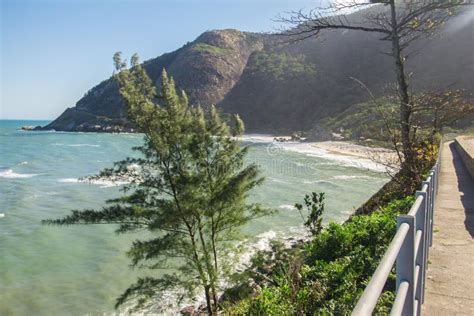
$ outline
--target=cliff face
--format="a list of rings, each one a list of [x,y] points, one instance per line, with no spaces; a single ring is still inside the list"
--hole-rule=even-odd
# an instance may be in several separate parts
[[[174,78],[178,88],[185,90],[189,98],[191,104],[198,104],[207,105],[219,103],[240,78],[246,66],[249,57],[252,53],[263,49],[263,37],[234,30],[219,30],[204,33],[200,36],[192,43],[180,52],[171,64],[166,68]],[[157,80],[155,85],[159,86],[159,80]]]
[[[247,132],[259,132],[276,133],[310,129],[320,120],[343,111],[353,105],[368,100],[368,93],[352,78],[357,78],[370,88],[375,95],[394,93],[394,71],[391,58],[381,53],[390,49],[389,43],[380,41],[377,35],[352,31],[326,31],[321,38],[308,40],[290,45],[282,45],[279,39],[268,35],[242,32],[235,30],[217,30],[204,33],[195,40],[174,51],[143,63],[150,77],[158,87],[161,70],[165,67],[170,75],[174,77],[177,87],[186,91],[192,104],[210,105],[215,103],[224,112],[240,114],[246,125]],[[449,22],[442,32],[429,40],[421,41],[412,47],[413,54],[407,61],[407,72],[412,74],[411,83],[414,90],[461,88],[474,92],[474,20],[464,15]],[[124,109],[113,80],[108,79],[93,88],[72,108],[67,109],[61,116],[44,128],[71,131],[111,131],[129,128]]]
[[[219,103],[240,78],[249,58],[252,53],[263,49],[263,35],[245,33],[235,30],[217,30],[204,33],[193,42],[187,44],[175,51],[144,62],[143,65],[151,79],[159,86],[161,70],[165,68],[174,79],[178,88],[186,91],[191,104],[201,104],[206,105]],[[126,119],[126,112],[118,92],[117,86],[113,79],[109,78],[91,89],[86,95],[77,102],[75,107],[69,108],[54,121],[43,128],[65,131],[102,131],[106,132],[131,129]]]

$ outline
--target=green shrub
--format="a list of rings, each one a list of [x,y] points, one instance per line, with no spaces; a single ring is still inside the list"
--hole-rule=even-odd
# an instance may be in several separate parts
[[[361,295],[385,252],[396,231],[396,216],[401,213],[407,213],[414,201],[414,197],[410,196],[399,200],[394,200],[370,215],[357,215],[344,224],[331,223],[319,234],[306,244],[304,251],[295,253],[293,258],[286,260],[287,264],[274,267],[271,277],[274,285],[265,287],[255,296],[239,302],[226,311],[231,314],[260,315],[349,315]],[[380,314],[388,314],[394,298],[395,284],[395,275],[391,272],[375,311]]]

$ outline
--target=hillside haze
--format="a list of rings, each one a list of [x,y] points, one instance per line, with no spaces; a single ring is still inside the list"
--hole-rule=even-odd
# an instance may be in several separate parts
[[[206,106],[215,103],[224,113],[239,113],[245,123],[247,132],[271,133],[283,133],[311,129],[326,117],[336,115],[356,104],[368,100],[367,92],[351,78],[356,78],[368,86],[376,95],[394,93],[395,76],[391,57],[381,53],[390,51],[389,42],[379,41],[380,35],[353,31],[326,31],[321,37],[287,45],[283,37],[226,29],[205,32],[193,41],[174,51],[144,62],[144,66],[151,79],[158,85],[161,71],[164,67],[174,79],[178,88],[186,91],[191,104]],[[411,83],[414,90],[438,90],[448,88],[460,88],[474,92],[474,15],[472,9],[451,20],[440,33],[428,40],[419,41],[412,46],[406,69],[412,74]],[[55,120],[43,128],[61,131],[112,131],[129,130],[124,107],[113,79],[109,78],[91,89],[73,107],[69,108]],[[352,14],[352,18],[358,19],[363,11]]]

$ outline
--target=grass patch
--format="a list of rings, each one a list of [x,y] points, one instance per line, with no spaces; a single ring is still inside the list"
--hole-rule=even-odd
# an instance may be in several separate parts
[[[225,55],[233,51],[231,49],[223,48],[203,43],[197,43],[192,46],[192,50],[196,52],[204,53],[208,53],[214,55]]]

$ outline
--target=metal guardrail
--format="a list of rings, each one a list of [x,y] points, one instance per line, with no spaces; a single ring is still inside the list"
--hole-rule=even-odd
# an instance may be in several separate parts
[[[421,305],[424,301],[425,278],[429,248],[432,244],[433,224],[433,213],[435,206],[440,167],[439,159],[431,170],[427,179],[423,181],[421,190],[416,192],[416,199],[407,215],[401,215],[397,217],[397,231],[388,248],[352,313],[353,316],[371,315],[382,292],[392,267],[396,263],[396,297],[390,315],[420,315]]]

